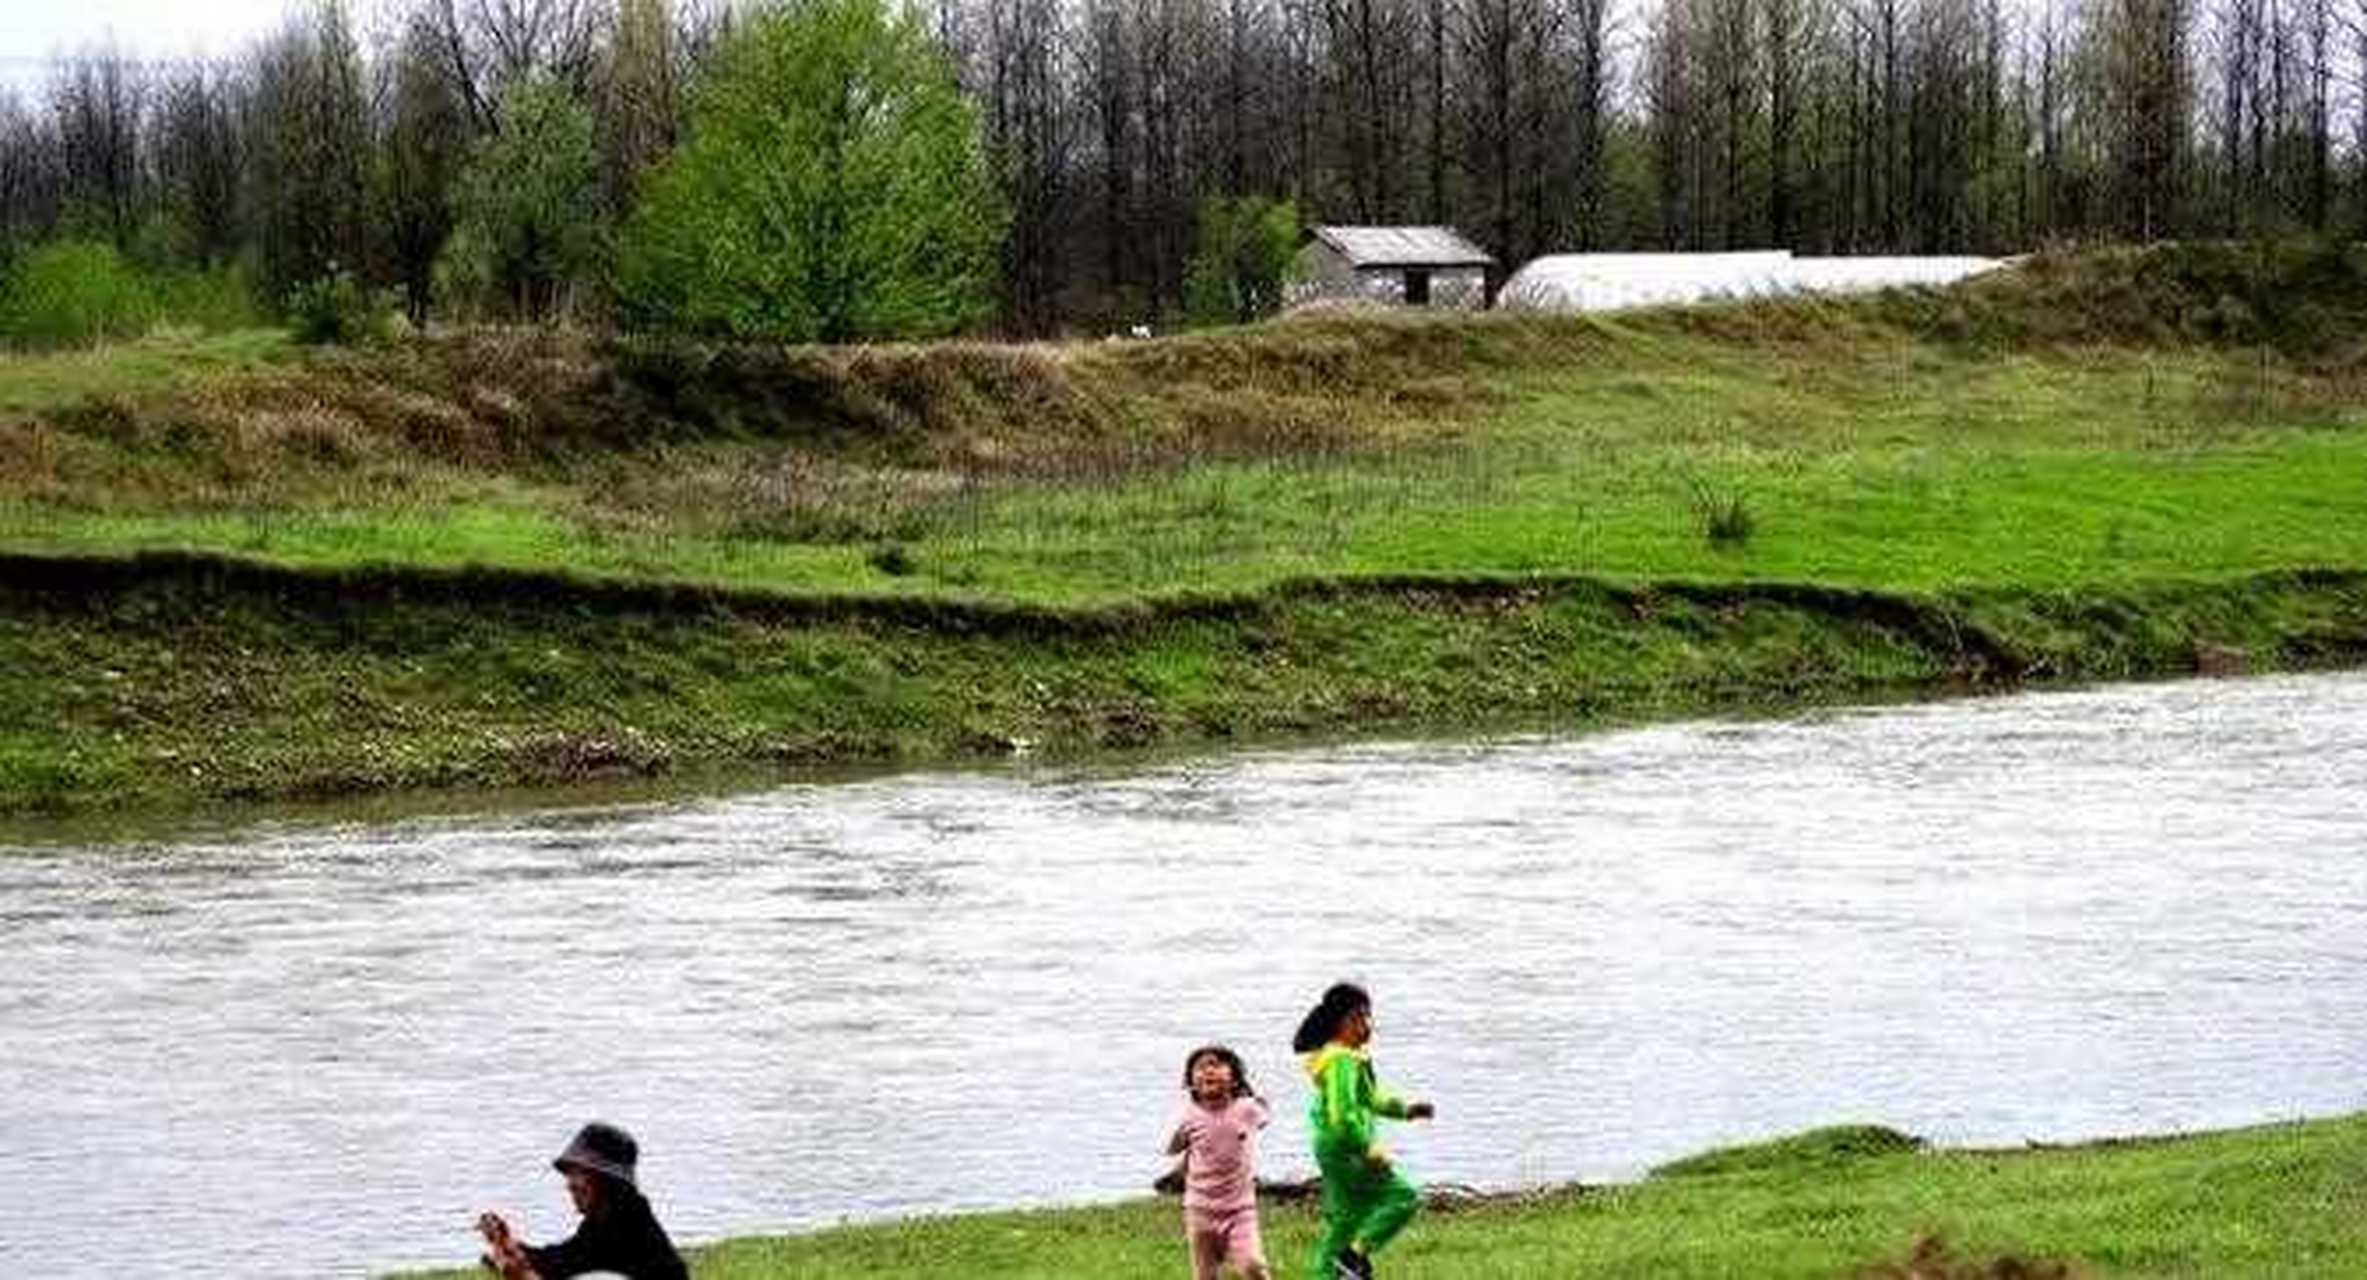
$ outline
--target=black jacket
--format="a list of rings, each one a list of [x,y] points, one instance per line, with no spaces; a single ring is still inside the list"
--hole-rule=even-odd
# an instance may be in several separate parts
[[[545,1280],[561,1280],[587,1272],[612,1271],[635,1280],[688,1280],[686,1267],[640,1192],[612,1182],[595,1213],[586,1217],[576,1233],[564,1242],[542,1248],[528,1247],[524,1250],[535,1271]]]

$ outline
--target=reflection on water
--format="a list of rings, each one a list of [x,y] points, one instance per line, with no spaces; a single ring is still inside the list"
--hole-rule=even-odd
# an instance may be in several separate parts
[[[2367,678],[2347,675],[2154,686],[1484,745],[1361,746],[1201,760],[1134,773],[908,776],[739,797],[547,813],[250,830],[230,842],[18,849],[0,858],[0,1273],[339,1275],[472,1256],[473,1211],[498,1206],[547,1236],[569,1221],[548,1157],[584,1118],[615,1119],[642,1137],[645,1179],[676,1235],[694,1238],[920,1210],[1134,1194],[1155,1173],[1183,1051],[1212,1037],[1236,1044],[1281,1112],[1266,1172],[1303,1172],[1300,1083],[1285,1042],[1304,1004],[1340,975],[1376,990],[1383,1071],[1440,1103],[1442,1120],[1399,1141],[1418,1173],[1480,1185],[1621,1177],[1708,1144],[1862,1118],[1954,1142],[2008,1142],[2249,1122],[2367,1105]]]

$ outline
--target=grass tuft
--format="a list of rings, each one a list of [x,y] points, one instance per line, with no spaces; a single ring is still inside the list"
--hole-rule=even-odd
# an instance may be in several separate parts
[[[1748,544],[1756,528],[1755,518],[1745,496],[1739,489],[1721,489],[1698,477],[1693,477],[1690,482],[1693,513],[1705,539],[1713,548],[1736,549]]]

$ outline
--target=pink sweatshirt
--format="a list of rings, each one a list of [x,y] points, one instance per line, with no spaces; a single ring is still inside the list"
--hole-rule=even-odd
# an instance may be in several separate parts
[[[1188,1154],[1183,1205],[1188,1210],[1221,1212],[1250,1207],[1255,1203],[1254,1177],[1257,1133],[1271,1118],[1264,1102],[1254,1096],[1234,1099],[1220,1110],[1211,1110],[1195,1101],[1188,1101],[1177,1126],[1186,1134]]]

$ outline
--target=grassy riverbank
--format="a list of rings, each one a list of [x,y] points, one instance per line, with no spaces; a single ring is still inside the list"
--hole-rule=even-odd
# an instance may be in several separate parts
[[[2333,250],[2202,247],[2057,258],[1952,291],[1598,317],[1334,317],[1138,343],[801,350],[692,348],[551,334],[464,334],[385,350],[304,355],[251,338],[162,374],[124,354],[122,369],[0,361],[0,814],[443,786],[496,786],[697,767],[927,759],[1353,730],[1579,723],[2017,683],[2352,663],[2367,638],[2367,386],[2367,259]]]
[[[2367,1116],[2141,1141],[2010,1151],[1907,1150],[1886,1131],[1827,1131],[1682,1161],[1639,1183],[1565,1190],[1427,1213],[1386,1259],[1388,1275],[1413,1280],[1576,1280],[1581,1277],[1966,1277],[2348,1277],[2367,1273]],[[932,1218],[707,1245],[692,1260],[700,1280],[875,1280],[955,1274],[974,1278],[1135,1277],[1184,1273],[1173,1202],[1144,1201],[1111,1206]],[[1269,1254],[1294,1268],[1312,1239],[1315,1218],[1307,1205],[1282,1204],[1264,1211]],[[1906,1267],[1921,1241],[1938,1241],[1948,1265],[1910,1272]],[[2032,1269],[1993,1270],[2007,1258]]]
[[[1472,721],[1574,725],[1701,711],[1740,711],[2052,678],[2116,678],[2218,666],[2272,668],[2354,662],[2367,635],[2367,573],[2297,573],[2076,592],[1990,591],[1927,598],[1819,587],[1607,584],[1587,579],[1414,579],[1300,583],[1264,593],[1079,610],[824,598],[803,600],[483,573],[289,572],[198,561],[14,562],[0,591],[0,638],[15,658],[0,673],[0,790],[20,804],[334,795],[395,788],[553,783],[730,760],[794,764],[1113,748]]]

